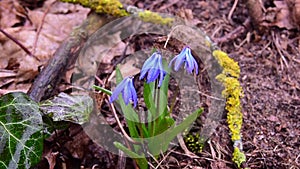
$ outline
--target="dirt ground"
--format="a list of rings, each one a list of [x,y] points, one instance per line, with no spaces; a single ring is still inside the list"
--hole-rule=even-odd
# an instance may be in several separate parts
[[[228,1],[218,0],[203,1],[195,0],[143,0],[127,0],[128,5],[134,5],[140,8],[152,10],[156,12],[169,13],[183,17],[205,31],[217,45],[239,64],[241,71],[240,81],[244,91],[244,96],[242,100],[243,113],[244,117],[242,129],[243,147],[247,160],[243,167],[255,168],[286,169],[293,169],[300,168],[300,45],[299,30],[297,24],[288,7],[287,0],[278,1],[268,0],[263,0],[264,21],[257,25],[250,16],[246,0],[232,0]],[[45,142],[44,158],[36,168],[48,168],[49,159],[56,164],[55,168],[61,168],[62,164],[66,164],[67,168],[99,168],[115,168],[118,158],[110,154],[94,144],[82,131],[79,126],[71,124],[68,130],[60,132],[57,138],[53,137]],[[214,169],[237,168],[231,161],[233,151],[225,116],[209,142],[197,159],[186,156],[180,148],[173,150],[161,164],[161,168],[209,168]],[[1,80],[1,95],[8,91],[21,90],[26,92],[34,80],[33,78],[17,79],[13,76],[9,76],[13,78]],[[18,70],[20,66],[13,64],[17,61],[5,56],[1,56],[1,70]],[[20,27],[32,24],[25,18],[17,25],[0,25],[3,29],[13,27]],[[44,58],[42,65],[46,64],[52,54],[41,54]],[[61,40],[56,38],[58,44],[52,45],[52,52],[58,47]],[[0,40],[1,48],[6,49],[2,34]],[[127,160],[127,168],[132,168],[132,161]],[[1,19],[3,23],[7,16],[2,12]],[[295,6],[299,6],[300,1],[295,0]],[[60,145],[55,144],[55,140],[60,140]],[[69,32],[62,32],[66,38]],[[74,8],[68,6],[70,13]],[[54,5],[50,8],[60,8]],[[71,26],[78,25],[79,21]],[[85,16],[87,12],[80,14]],[[81,140],[79,143],[73,140]],[[66,17],[69,12],[65,11]],[[27,76],[26,71],[22,72]],[[52,152],[59,152],[58,155]],[[39,51],[37,55],[43,52]],[[48,27],[44,29],[52,29]]]

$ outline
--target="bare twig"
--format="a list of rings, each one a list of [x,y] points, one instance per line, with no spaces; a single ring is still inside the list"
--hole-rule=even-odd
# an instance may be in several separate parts
[[[283,62],[288,69],[289,67],[289,65],[282,51],[283,50],[281,46],[278,41],[278,37],[276,36],[274,32],[272,32],[272,35],[273,41],[277,50],[279,54],[281,59],[280,62],[284,61]],[[283,69],[283,66],[280,67]]]
[[[227,18],[230,23],[233,24],[232,17],[233,13],[237,6],[238,2],[238,0],[235,0],[233,5],[229,13]]]
[[[247,18],[245,22],[244,21],[243,25],[239,26],[229,33],[224,36],[223,37],[214,39],[215,42],[218,43],[222,43],[231,41],[239,37],[246,32],[246,29],[247,31],[250,25],[250,18]]]
[[[116,111],[114,107],[113,103],[111,103],[110,106],[112,110],[114,117],[115,118],[118,125],[121,130],[121,131],[126,139],[132,143],[136,144],[140,144],[141,143],[134,141],[136,140],[131,139],[131,137],[127,134],[122,125],[119,119],[117,113],[116,115]]]
[[[172,151],[169,151],[158,164],[155,168],[156,169],[158,169],[162,163],[162,162],[166,160],[166,158],[170,155]]]

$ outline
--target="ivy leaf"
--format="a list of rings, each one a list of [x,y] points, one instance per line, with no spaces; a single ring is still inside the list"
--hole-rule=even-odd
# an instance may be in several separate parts
[[[42,116],[38,104],[30,99],[26,94],[19,92],[15,93],[10,93],[5,95],[0,98],[0,162],[0,168],[3,169],[29,168],[33,166],[39,162],[42,154],[43,149]]]
[[[60,93],[59,95],[52,100],[49,100],[41,104],[41,108],[45,114],[46,114],[53,118],[53,121],[68,121],[79,124],[82,124],[88,121],[90,115],[93,109],[93,101],[91,97],[84,95],[79,95],[75,96],[69,95],[65,93]]]

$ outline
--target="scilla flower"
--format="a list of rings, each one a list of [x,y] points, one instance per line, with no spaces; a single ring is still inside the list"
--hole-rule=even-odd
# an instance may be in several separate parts
[[[134,103],[134,107],[136,107],[137,103],[137,96],[136,91],[133,84],[133,77],[129,77],[125,78],[120,82],[112,93],[112,94],[109,101],[111,103],[117,99],[120,93],[122,93],[122,96],[126,105],[128,105],[130,101]]]
[[[172,64],[174,60],[175,62],[174,70],[177,71],[178,71],[183,62],[185,62],[185,69],[191,74],[194,69],[197,75],[198,73],[198,65],[196,61],[192,55],[191,53],[191,49],[188,47],[184,47],[180,54],[179,54],[172,59],[169,64],[169,68]]]
[[[158,87],[160,87],[164,78],[165,74],[166,76],[166,72],[163,68],[162,61],[162,56],[160,52],[155,52],[145,61],[140,74],[140,80],[144,78],[147,72],[147,83],[153,82],[154,81],[160,76]]]

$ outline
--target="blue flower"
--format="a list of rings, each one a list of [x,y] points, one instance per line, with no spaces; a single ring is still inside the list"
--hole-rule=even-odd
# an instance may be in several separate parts
[[[180,54],[179,54],[172,59],[169,64],[169,68],[173,62],[174,60],[175,62],[174,70],[177,71],[178,71],[182,63],[185,62],[185,69],[191,74],[194,69],[197,75],[198,73],[198,65],[196,61],[192,55],[191,53],[191,49],[188,47],[184,47]]]
[[[146,74],[147,73],[148,73],[147,78],[147,83],[148,83],[155,81],[160,75],[160,79],[159,82],[158,87],[160,87],[164,78],[165,74],[166,76],[166,72],[163,68],[162,61],[162,56],[160,52],[155,52],[145,61],[140,74],[140,80],[144,78]]]
[[[122,93],[122,96],[126,105],[128,105],[131,100],[134,104],[134,107],[136,107],[137,103],[137,96],[136,91],[133,84],[133,77],[128,77],[126,78],[125,78],[120,82],[112,93],[112,94],[109,101],[111,103],[117,99],[120,93]]]

